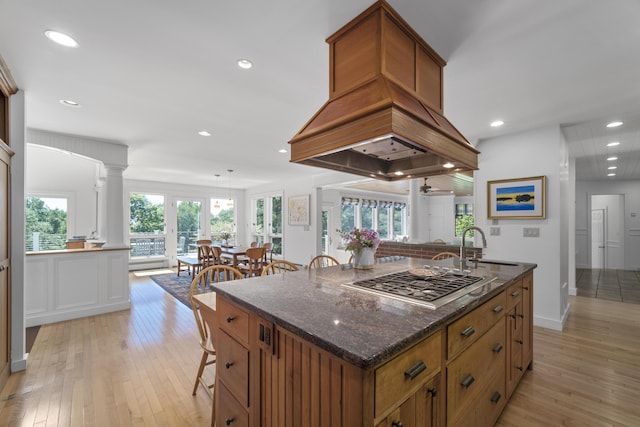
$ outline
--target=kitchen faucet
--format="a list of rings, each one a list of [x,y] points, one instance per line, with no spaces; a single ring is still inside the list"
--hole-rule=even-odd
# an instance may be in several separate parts
[[[466,246],[465,248],[466,233],[470,230],[477,230],[481,235],[483,244],[483,248],[487,248],[487,244],[485,235],[483,231],[479,227],[475,226],[471,226],[466,228],[462,231],[462,237],[460,249],[460,270],[466,268]],[[475,268],[477,266],[477,258],[474,253]]]

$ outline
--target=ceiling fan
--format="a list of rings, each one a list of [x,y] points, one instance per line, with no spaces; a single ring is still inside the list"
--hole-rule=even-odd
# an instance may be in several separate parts
[[[443,190],[440,189],[436,187],[433,187],[427,183],[427,179],[425,176],[423,185],[419,187],[419,190],[421,194],[428,195],[440,195],[451,194],[451,191]]]

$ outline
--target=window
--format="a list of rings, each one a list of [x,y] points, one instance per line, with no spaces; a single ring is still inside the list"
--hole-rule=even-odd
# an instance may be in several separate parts
[[[345,233],[352,229],[352,228],[356,227],[356,209],[359,202],[359,198],[342,197],[341,208],[341,231]]]
[[[282,220],[283,214],[282,197],[281,193],[258,198],[252,200],[252,226],[251,235],[252,241],[257,242],[258,246],[262,246],[266,242],[272,242],[272,250],[274,255],[283,255],[283,225]]]
[[[407,204],[403,202],[398,202],[370,199],[361,199],[353,197],[342,197],[341,206],[341,232],[345,233],[355,227],[372,229],[377,230],[381,239],[385,240],[389,240],[398,236],[403,236],[407,234]]]
[[[211,210],[210,215],[211,237],[212,241],[222,242],[226,244],[233,244],[236,239],[236,231],[235,208],[233,200],[229,199],[218,199],[212,198],[210,201]]]
[[[406,229],[406,217],[407,219],[406,210],[406,203],[400,202],[394,202],[393,207],[393,234],[394,238],[398,236],[404,236],[407,234]]]
[[[26,203],[26,251],[39,251],[65,249],[66,245],[68,225],[68,217],[67,213],[68,197],[27,196],[25,201]]]
[[[473,204],[455,204],[455,236],[461,236],[464,229],[474,225],[473,208]],[[467,236],[474,236],[474,230],[470,230]]]
[[[131,250],[130,255],[132,258],[141,257],[164,256],[166,236],[165,227],[165,207],[164,196],[158,195],[151,195],[132,193],[130,195],[130,244]],[[187,244],[185,240],[182,245],[185,249]]]
[[[393,206],[393,202],[387,201],[380,201],[379,205],[378,214],[378,231],[380,239],[387,240],[391,238],[390,232],[391,220],[391,215],[390,211]]]
[[[376,224],[374,223],[375,213],[377,205],[377,200],[363,199],[361,206],[361,228],[376,229]]]

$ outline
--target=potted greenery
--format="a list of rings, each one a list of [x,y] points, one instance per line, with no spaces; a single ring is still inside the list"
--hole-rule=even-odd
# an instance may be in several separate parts
[[[225,231],[220,234],[220,238],[224,241],[224,245],[225,247],[229,247],[229,240],[232,236],[233,235],[229,232]]]

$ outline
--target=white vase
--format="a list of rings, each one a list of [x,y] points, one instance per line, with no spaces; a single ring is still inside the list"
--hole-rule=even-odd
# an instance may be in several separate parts
[[[353,262],[354,268],[359,269],[373,269],[375,262],[375,256],[376,248],[362,248],[359,254],[354,251],[353,256]]]

